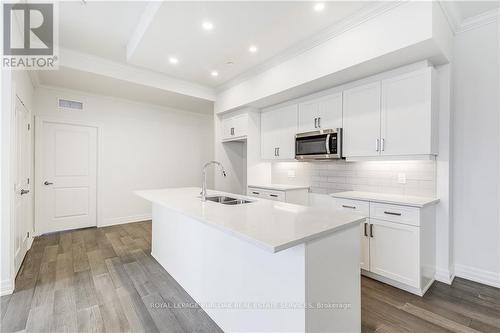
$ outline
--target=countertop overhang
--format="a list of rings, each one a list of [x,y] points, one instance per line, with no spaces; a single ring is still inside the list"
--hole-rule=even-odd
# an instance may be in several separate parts
[[[208,191],[208,195],[225,195],[250,200],[254,202],[238,205],[226,205],[209,201],[202,202],[200,198],[200,188],[190,187],[186,188],[173,188],[135,191],[137,195],[151,202],[172,210],[246,241],[254,244],[268,251],[275,253],[312,240],[323,237],[362,222],[366,218],[356,215],[337,211],[333,207],[329,208],[310,207],[250,197],[217,191]]]

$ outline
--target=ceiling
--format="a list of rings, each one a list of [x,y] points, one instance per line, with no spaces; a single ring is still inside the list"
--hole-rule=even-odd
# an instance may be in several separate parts
[[[133,83],[129,81],[120,80],[106,76],[59,66],[59,70],[51,70],[39,71],[38,76],[39,81],[48,86],[64,87],[66,89],[83,91],[95,94],[104,94],[107,96],[131,100],[148,104],[152,104],[193,112],[205,114],[211,114],[213,111],[213,102],[203,99],[171,92],[163,89],[155,88]]]
[[[164,76],[154,78],[155,82],[166,82],[169,78],[178,79],[180,85],[192,85],[213,91],[232,80],[242,76],[272,59],[277,59],[299,45],[305,45],[315,37],[365,12],[377,4],[373,1],[326,1],[322,11],[315,11],[313,7],[319,3],[314,1],[176,1],[156,2],[152,1],[63,1],[59,2],[59,39],[61,47],[140,70],[137,76],[143,78],[152,76],[146,73],[158,73]],[[211,109],[212,103],[200,97],[196,99],[168,89],[159,89],[158,85],[134,84],[134,75],[130,76],[129,82],[120,81],[119,76],[86,73],[83,68],[62,65],[59,71],[39,72],[39,83],[44,84],[132,99],[197,111]],[[498,7],[499,1],[455,1],[446,3],[453,6],[458,22]],[[213,30],[203,30],[202,24],[208,21],[213,24]],[[179,63],[171,64],[168,57],[176,57]],[[259,49],[254,53],[248,52],[252,44]],[[212,70],[218,72],[217,78],[211,75]]]
[[[215,87],[229,80],[358,11],[369,2],[353,1],[327,2],[323,11],[317,13],[313,8],[316,2],[282,1],[258,1],[238,2],[220,1],[192,2],[188,1],[174,2],[164,2],[154,15],[130,59],[126,55],[127,44],[140,21],[148,2],[123,2],[89,1],[85,4],[78,2],[61,2],[59,7],[60,15],[60,43],[63,47],[164,73],[170,76],[211,87]],[[206,21],[213,22],[214,28],[210,31],[203,30],[202,23]],[[180,61],[175,65],[169,64],[169,56],[175,56]],[[248,50],[250,45],[257,45],[258,51],[252,54]],[[213,70],[219,72],[217,78],[210,75]],[[230,60],[233,64],[227,65]]]

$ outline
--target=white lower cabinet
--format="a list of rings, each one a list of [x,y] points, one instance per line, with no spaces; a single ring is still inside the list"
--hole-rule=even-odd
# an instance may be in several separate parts
[[[381,203],[377,202],[335,198],[334,203],[336,208],[348,212],[359,214],[368,218],[360,227],[361,242],[360,265],[362,274],[418,295],[422,296],[434,281],[435,271],[435,206],[414,207]]]
[[[418,227],[375,219],[369,219],[370,226],[369,251],[369,271],[413,287],[419,288],[419,250],[419,238],[420,228]]]

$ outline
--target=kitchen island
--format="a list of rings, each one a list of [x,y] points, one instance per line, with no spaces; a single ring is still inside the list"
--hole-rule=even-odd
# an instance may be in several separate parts
[[[152,255],[225,332],[359,332],[361,327],[360,273],[359,260],[360,250],[359,225],[365,218],[330,209],[309,207],[212,191],[207,196],[224,195],[252,201],[247,203],[231,204],[200,200],[200,188],[173,188],[135,192],[141,197],[152,202]]]

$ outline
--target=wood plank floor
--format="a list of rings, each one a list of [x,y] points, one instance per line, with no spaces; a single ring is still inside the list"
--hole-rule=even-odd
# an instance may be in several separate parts
[[[31,249],[27,255],[16,280],[16,291],[11,295],[1,297],[0,309],[1,321],[1,332],[180,332],[221,332],[216,324],[200,308],[180,308],[166,305],[195,303],[176,281],[150,256],[151,236],[151,222],[140,222],[103,228],[92,228],[46,235],[36,238]],[[362,278],[362,332],[500,332],[500,290],[457,278],[451,286],[436,282],[423,298],[411,294],[367,278]]]

